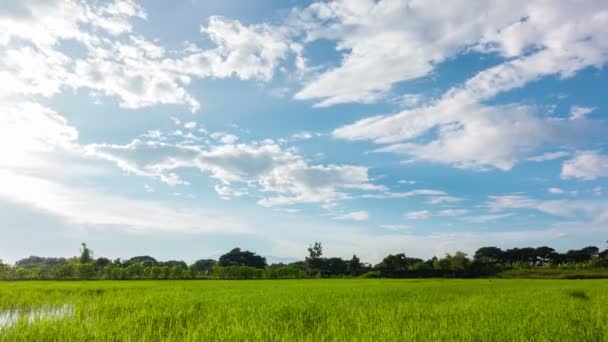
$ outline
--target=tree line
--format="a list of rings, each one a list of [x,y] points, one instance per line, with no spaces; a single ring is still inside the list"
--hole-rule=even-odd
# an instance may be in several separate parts
[[[376,277],[399,278],[426,277],[477,277],[492,276],[508,270],[585,270],[608,269],[608,249],[601,251],[598,247],[590,246],[561,253],[548,246],[505,249],[494,247],[483,247],[478,249],[470,259],[464,252],[448,254],[441,258],[435,257],[426,260],[407,256],[403,253],[389,255],[376,265],[362,262],[356,255],[347,260],[335,257],[324,257],[322,243],[316,242],[308,248],[308,254],[305,260],[289,263],[268,264],[265,258],[253,252],[236,248],[216,259],[200,259],[189,265],[181,260],[160,261],[150,256],[136,256],[126,260],[101,257],[96,258],[86,244],[82,243],[79,256],[68,258],[60,258],[32,256],[16,261],[14,265],[5,265],[0,259],[0,280],[90,280],[97,279],[120,280],[159,279],[274,279],[340,277]]]

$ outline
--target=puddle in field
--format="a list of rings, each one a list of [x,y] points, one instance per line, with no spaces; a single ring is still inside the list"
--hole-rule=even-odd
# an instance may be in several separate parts
[[[20,309],[0,311],[0,329],[10,327],[18,322],[22,317],[26,317],[28,325],[44,320],[56,320],[68,318],[74,315],[74,310],[73,306],[67,304],[62,306],[42,307],[31,309]]]

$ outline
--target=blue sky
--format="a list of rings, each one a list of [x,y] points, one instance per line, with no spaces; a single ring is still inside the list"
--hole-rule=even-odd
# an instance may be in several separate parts
[[[502,247],[550,245],[562,250],[594,244],[603,247],[608,235],[608,130],[607,109],[608,7],[604,1],[372,1],[141,1],[31,1],[0,3],[0,132],[0,257],[9,262],[32,254],[55,256],[76,254],[79,243],[85,240],[97,254],[115,258],[144,254],[190,261],[217,256],[235,246],[256,251],[274,261],[302,259],[310,242],[322,241],[327,255],[349,257],[355,253],[371,263],[392,252],[425,257],[461,250],[470,253],[481,246],[496,245]]]

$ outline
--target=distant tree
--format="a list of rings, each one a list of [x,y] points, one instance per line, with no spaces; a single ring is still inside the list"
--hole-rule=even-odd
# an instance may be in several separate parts
[[[96,274],[97,274],[95,264],[91,263],[82,263],[77,265],[78,275],[79,279],[86,279],[86,280],[95,278]]]
[[[589,246],[578,250],[570,250],[566,252],[565,256],[566,262],[577,263],[581,263],[589,261],[594,257],[597,257],[599,253],[599,248],[594,246]]]
[[[332,276],[342,275],[346,275],[348,271],[348,262],[340,258],[335,257],[333,258],[323,259],[323,265],[321,269],[323,275]]]
[[[56,279],[73,279],[77,277],[77,273],[78,271],[76,267],[76,264],[70,263],[66,263],[68,264],[57,265],[52,268],[52,271]]]
[[[485,263],[497,263],[502,261],[504,257],[504,253],[500,248],[496,247],[481,247],[475,252],[474,256],[474,260]]]
[[[309,246],[308,250],[309,254],[305,259],[308,268],[308,272],[310,276],[321,275],[321,270],[323,266],[323,259],[322,261],[323,250],[321,242],[314,242],[314,246]]]
[[[546,246],[540,246],[542,247],[537,247],[535,251],[538,264],[543,265],[547,263],[553,262],[557,261],[559,257],[559,253],[556,252],[553,248]]]
[[[354,256],[348,261],[348,273],[353,276],[355,276],[364,273],[362,272],[363,268],[363,265],[360,260],[356,255],[352,255]]]
[[[51,268],[56,265],[65,264],[69,262],[64,258],[41,257],[37,256],[31,256],[26,258],[16,261],[15,266],[24,268],[29,269],[36,268],[42,266],[46,268]]]
[[[212,268],[217,264],[217,261],[212,259],[200,259],[195,262],[192,266],[194,266],[194,270],[198,273],[206,275],[210,275],[211,273]]]
[[[171,260],[159,263],[170,268],[175,266],[179,266],[179,267],[184,269],[188,267],[186,263],[186,262],[179,260]]]
[[[104,269],[109,265],[111,264],[111,262],[108,258],[102,257],[95,259],[95,265],[97,272],[98,277],[100,277],[103,273]]]
[[[406,257],[404,253],[394,254],[389,255],[383,259],[381,263],[376,266],[382,276],[393,277],[397,277],[404,276],[407,272],[410,266],[414,264],[423,260],[416,258],[412,258]]]
[[[124,265],[129,265],[135,263],[139,264],[143,267],[153,266],[158,264],[158,261],[154,258],[150,256],[146,255],[144,256],[139,256],[133,257],[125,261],[124,260]]]
[[[451,263],[450,268],[453,271],[457,272],[461,272],[465,271],[468,267],[470,263],[470,262],[466,256],[466,254],[460,251],[457,251],[450,259]]]
[[[130,264],[125,268],[126,276],[129,279],[139,279],[143,278],[144,273],[144,269],[141,263],[135,262]]]
[[[238,247],[225,254],[220,257],[218,262],[218,266],[224,267],[229,266],[245,266],[257,268],[265,268],[267,265],[265,258],[254,253],[249,251],[243,251]]]
[[[91,262],[92,260],[92,252],[87,246],[85,242],[81,243],[81,253],[80,258],[79,260],[81,264],[86,264]]]
[[[309,246],[308,250],[309,254],[309,257],[306,259],[317,259],[321,257],[323,253],[323,251],[322,244],[319,242],[314,242],[314,244],[313,246]]]
[[[599,248],[595,246],[588,246],[581,249],[582,254],[583,253],[585,253],[591,257],[595,257],[598,256],[599,252]]]

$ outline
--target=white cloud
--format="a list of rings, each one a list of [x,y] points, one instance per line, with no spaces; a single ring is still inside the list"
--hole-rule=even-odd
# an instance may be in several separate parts
[[[307,140],[312,139],[312,138],[321,136],[321,134],[320,133],[305,131],[301,131],[303,132],[299,132],[292,135],[291,138],[295,140]]]
[[[562,2],[558,7],[543,1],[532,1],[521,7],[512,2],[501,5],[488,2],[480,2],[474,6],[490,6],[491,12],[471,10],[467,4],[431,12],[431,18],[446,16],[445,24],[459,23],[453,30],[455,36],[472,27],[483,28],[474,39],[474,48],[483,53],[498,52],[509,59],[478,73],[464,83],[449,90],[438,99],[422,106],[395,114],[370,117],[334,130],[333,137],[350,140],[368,140],[385,145],[376,151],[403,154],[415,159],[448,164],[458,167],[482,170],[490,168],[509,170],[520,160],[532,157],[545,146],[562,146],[573,149],[593,143],[604,136],[608,126],[606,120],[592,120],[586,119],[566,120],[544,116],[536,107],[517,104],[491,106],[484,103],[501,93],[522,87],[531,82],[553,75],[563,78],[571,77],[584,68],[604,66],[608,58],[608,42],[605,38],[604,28],[608,23],[608,8],[603,1],[592,1],[584,7],[575,2]],[[485,15],[474,19],[483,21],[459,21],[469,13],[481,13]],[[329,102],[339,96],[324,88]],[[384,2],[368,3],[368,12]],[[355,33],[358,17],[352,17]],[[433,2],[424,2],[425,6],[433,6]],[[370,32],[370,37],[383,30]],[[358,54],[356,58],[365,58],[365,54]],[[417,4],[410,10],[414,11],[421,5]],[[405,25],[409,25],[408,21],[400,20]],[[436,32],[431,28],[430,37]],[[500,12],[499,18],[492,17]],[[363,83],[347,80],[354,84]],[[443,22],[438,24],[441,30]],[[433,39],[429,44],[436,44]]]
[[[506,3],[491,1],[453,1],[448,4],[440,1],[428,1],[362,0],[317,2],[299,12],[298,24],[306,29],[306,41],[325,39],[336,41],[336,48],[344,54],[340,65],[323,72],[295,95],[299,99],[320,99],[319,106],[350,102],[372,102],[385,97],[394,84],[428,75],[440,64],[451,57],[471,48],[482,53],[499,53],[508,59],[546,51],[555,57],[562,56],[566,64],[562,76],[566,76],[579,68],[576,64],[599,65],[604,63],[601,50],[605,48],[606,42],[603,38],[607,7],[603,1],[589,1],[582,7],[577,1],[562,1],[558,7],[547,1],[510,1]],[[557,65],[551,62],[534,65],[540,67],[553,68]],[[570,53],[576,53],[577,57],[566,57]],[[510,79],[514,84],[524,80]]]
[[[0,21],[0,81],[14,85],[0,90],[0,99],[23,95],[40,95],[49,97],[68,89],[87,89],[96,100],[102,95],[118,98],[120,106],[127,108],[139,108],[162,104],[186,105],[194,112],[200,109],[200,104],[186,89],[193,78],[224,78],[236,76],[242,79],[269,81],[279,62],[286,58],[287,53],[292,53],[288,29],[262,24],[246,26],[235,20],[212,16],[200,32],[210,39],[213,46],[206,49],[190,44],[183,48],[170,50],[133,31],[132,21],[137,19],[146,20],[146,13],[137,3],[130,1],[118,1],[99,3],[88,3],[84,1],[55,1],[8,2]],[[74,44],[69,49],[62,47],[63,43]]]
[[[444,209],[446,210],[435,211],[435,212],[427,210],[414,211],[406,212],[405,217],[409,219],[426,219],[432,217],[450,217],[461,216],[469,212],[465,209]]]
[[[206,26],[201,27],[201,33],[208,37],[217,47],[209,50],[198,49],[186,58],[176,61],[175,67],[201,77],[210,76],[220,78],[236,76],[244,80],[251,79],[270,80],[278,64],[290,51],[290,32],[286,28],[273,26],[265,24],[257,24],[246,26],[242,24],[237,20],[232,20],[216,16],[211,16]]]
[[[568,152],[563,151],[559,151],[557,152],[549,152],[539,155],[527,158],[526,159],[526,160],[536,162],[542,162],[551,160],[560,159],[572,155]]]
[[[564,162],[562,166],[561,177],[564,178],[580,178],[586,180],[591,180],[603,177],[608,177],[608,156],[603,155],[593,151],[582,151],[577,153],[573,158]]]
[[[594,111],[596,109],[592,107],[572,106],[571,109],[570,114],[570,118],[573,120],[581,119],[585,117],[588,114]]]
[[[316,2],[299,13],[300,26],[306,27],[307,41],[326,39],[337,41],[336,49],[343,53],[343,58],[339,66],[325,71],[296,94],[297,99],[320,99],[319,107],[349,102],[373,102],[385,96],[395,83],[425,76],[432,72],[437,65],[479,41],[486,33],[506,27],[525,16],[524,7],[512,2],[507,5],[489,1],[477,3],[429,1],[362,0],[358,1],[342,1]]]
[[[456,216],[460,216],[465,214],[469,211],[465,209],[449,209],[445,210],[437,211],[436,216],[447,217]]]
[[[608,222],[608,203],[603,201],[581,200],[540,200],[532,199],[522,195],[506,195],[502,196],[489,196],[490,200],[487,204],[490,211],[497,212],[509,209],[531,209],[547,214],[564,218],[583,220],[587,220],[596,223]]]
[[[171,185],[188,184],[175,173],[180,169],[195,168],[208,173],[220,183],[214,189],[223,198],[248,194],[259,198],[258,204],[268,207],[290,205],[300,203],[317,203],[330,206],[336,201],[351,198],[352,191],[385,191],[384,187],[373,184],[366,167],[351,165],[313,165],[290,149],[284,149],[273,140],[255,141],[237,144],[232,140],[221,139],[227,136],[222,133],[216,137],[220,142],[199,144],[172,143],[161,141],[142,141],[137,139],[126,145],[98,144],[87,145],[85,149],[89,155],[114,162],[126,172],[142,176],[153,177]],[[240,184],[251,188],[255,193],[239,190],[233,187]]]
[[[431,212],[427,210],[422,210],[418,211],[412,211],[405,213],[405,217],[408,219],[426,219],[430,217],[431,216]]]
[[[249,228],[245,224],[227,216],[223,216],[217,213],[194,207],[177,207],[167,203],[136,200],[101,192],[97,190],[66,185],[35,177],[26,176],[0,170],[0,197],[13,202],[25,204],[60,217],[74,224],[89,226],[113,226],[136,231],[155,231],[196,233],[211,232],[245,232]]]
[[[493,221],[512,216],[512,214],[510,213],[507,213],[503,214],[492,214],[473,216],[466,217],[462,218],[463,221],[471,223],[485,223]]]
[[[604,136],[608,126],[606,120],[567,120],[542,116],[535,107],[519,105],[490,106],[482,103],[500,93],[517,88],[546,76],[555,75],[565,78],[573,76],[577,71],[590,66],[600,67],[606,63],[608,43],[601,39],[603,31],[598,26],[601,21],[608,21],[608,15],[598,17],[591,9],[585,9],[585,15],[579,15],[553,23],[565,33],[543,43],[543,48],[510,60],[480,72],[460,86],[450,89],[442,97],[426,106],[403,111],[394,115],[369,117],[349,125],[337,128],[332,134],[337,138],[352,140],[370,140],[379,144],[389,144],[376,151],[404,154],[417,159],[449,164],[460,168],[485,169],[492,167],[508,171],[521,159],[529,158],[536,151],[547,145],[554,146],[559,145],[574,148],[590,144]],[[528,20],[526,26],[540,24],[543,20],[535,15]],[[578,28],[572,32],[569,25],[574,25]],[[590,35],[596,38],[587,40]]]
[[[365,194],[358,196],[361,198],[386,199],[405,198],[415,196],[432,196],[447,195],[444,191],[439,190],[427,189],[417,189],[413,190],[404,192],[393,192],[387,191],[379,193],[371,194]]]
[[[388,224],[384,225],[381,225],[380,227],[387,230],[392,231],[400,231],[409,229],[410,227],[409,225],[401,224]]]
[[[566,192],[563,189],[555,187],[552,187],[547,190],[549,193],[556,194],[562,194]]]
[[[398,183],[401,184],[407,184],[411,185],[416,184],[416,181],[408,180],[399,180]]]
[[[189,122],[188,122],[184,124],[184,128],[192,130],[190,129],[192,129],[196,128],[197,124],[196,122],[191,121]]]
[[[357,212],[352,212],[344,214],[334,216],[333,218],[337,220],[341,220],[362,221],[366,221],[369,219],[369,215],[367,211],[355,211]]]
[[[78,131],[68,124],[67,120],[53,110],[31,102],[0,102],[0,156],[0,166],[15,168],[39,168],[47,162],[52,152],[61,153],[66,153],[77,148]]]

